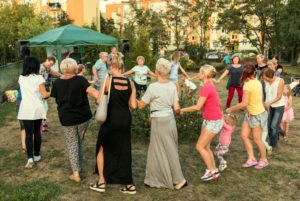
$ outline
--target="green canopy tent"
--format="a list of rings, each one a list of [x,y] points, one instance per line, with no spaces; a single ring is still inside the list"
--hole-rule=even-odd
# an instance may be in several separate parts
[[[67,25],[61,27],[50,30],[34,37],[29,40],[29,47],[55,47],[57,51],[56,54],[57,54],[58,66],[62,59],[62,48],[66,46],[76,46],[99,45],[118,45],[118,40],[111,36],[89,29],[71,25]]]

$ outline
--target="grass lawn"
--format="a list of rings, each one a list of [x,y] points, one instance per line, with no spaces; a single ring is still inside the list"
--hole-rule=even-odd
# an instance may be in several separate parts
[[[199,118],[191,118],[190,123],[181,126],[179,137],[179,151],[182,168],[185,176],[190,185],[181,191],[173,191],[166,189],[145,188],[143,182],[145,171],[146,157],[148,145],[148,131],[147,127],[149,119],[145,113],[133,115],[133,120],[145,125],[133,127],[133,144],[132,148],[133,158],[133,175],[137,190],[137,195],[124,195],[120,193],[117,185],[108,186],[106,193],[102,194],[91,191],[88,187],[89,183],[93,182],[98,178],[93,174],[95,162],[95,147],[99,126],[93,120],[87,132],[85,144],[85,155],[83,175],[83,180],[80,185],[73,183],[67,179],[71,172],[64,142],[62,128],[59,123],[54,100],[49,99],[48,130],[43,136],[42,153],[43,160],[34,166],[33,170],[25,170],[26,157],[21,152],[19,126],[14,109],[14,104],[6,104],[0,107],[0,200],[15,201],[43,201],[48,200],[83,201],[103,200],[112,201],[133,201],[186,201],[225,200],[251,201],[256,200],[300,200],[300,121],[297,115],[300,111],[300,97],[294,97],[294,111],[297,119],[291,123],[290,138],[287,144],[281,139],[279,143],[279,147],[269,159],[271,165],[267,168],[262,170],[248,169],[242,169],[241,164],[246,160],[246,154],[239,136],[240,127],[234,133],[230,151],[226,156],[229,165],[217,181],[203,183],[200,179],[206,167],[194,148],[199,132],[198,128],[200,123]],[[225,103],[227,91],[225,89],[226,81],[223,81],[218,87],[223,104]],[[292,67],[285,69],[299,75],[299,70]],[[243,113],[238,113],[240,125],[243,117]],[[213,147],[217,142],[217,138],[214,139]],[[198,96],[196,91],[194,97]],[[236,98],[233,103],[236,103]]]

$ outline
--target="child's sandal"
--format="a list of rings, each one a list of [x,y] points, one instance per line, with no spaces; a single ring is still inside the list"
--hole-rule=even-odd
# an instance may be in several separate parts
[[[134,185],[128,185],[130,186],[126,186],[120,189],[120,192],[127,194],[136,194],[136,190]]]

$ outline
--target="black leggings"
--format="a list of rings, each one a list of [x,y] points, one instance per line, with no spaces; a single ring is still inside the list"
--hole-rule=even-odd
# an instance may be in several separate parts
[[[28,160],[29,158],[33,158],[33,153],[35,157],[40,155],[41,141],[41,136],[40,129],[42,121],[42,119],[38,119],[40,120],[22,120],[23,122],[26,134],[26,142],[27,156]]]

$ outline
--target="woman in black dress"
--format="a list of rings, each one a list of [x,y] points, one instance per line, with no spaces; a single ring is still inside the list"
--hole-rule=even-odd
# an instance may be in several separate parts
[[[111,79],[111,87],[108,107],[107,118],[105,122],[101,127],[98,136],[96,148],[97,161],[96,172],[99,176],[99,180],[94,184],[90,185],[90,189],[100,192],[105,192],[106,183],[113,184],[122,184],[126,186],[121,189],[121,193],[136,194],[135,186],[133,184],[131,162],[131,114],[129,107],[133,109],[137,108],[136,97],[136,91],[133,83],[129,79],[122,76],[123,70],[123,63],[119,58],[114,58],[111,63],[110,69]],[[109,89],[110,79],[106,79],[106,83],[102,82],[99,93],[98,102],[101,99],[102,89],[107,93]]]

